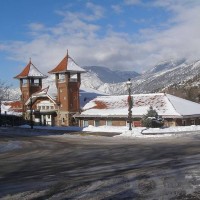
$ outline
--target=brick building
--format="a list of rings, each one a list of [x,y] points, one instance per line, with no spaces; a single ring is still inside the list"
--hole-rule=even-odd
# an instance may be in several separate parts
[[[20,83],[21,97],[21,104],[23,115],[25,119],[30,120],[31,116],[35,123],[40,124],[49,125],[68,126],[74,124],[74,120],[73,115],[80,111],[80,105],[79,92],[81,81],[81,73],[85,73],[85,70],[78,66],[72,58],[67,54],[59,64],[53,69],[49,73],[55,75],[55,84],[57,89],[57,93],[55,97],[50,96],[48,93],[48,87],[43,89],[42,80],[47,77],[39,71],[32,63],[31,60],[28,64],[22,71],[22,72],[14,78],[19,79]]]

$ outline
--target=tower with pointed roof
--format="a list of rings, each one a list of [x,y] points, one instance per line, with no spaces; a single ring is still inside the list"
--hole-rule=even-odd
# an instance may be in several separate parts
[[[55,81],[57,89],[57,103],[59,111],[58,112],[57,121],[57,125],[65,125],[67,126],[72,125],[73,121],[73,117],[72,116],[76,113],[80,111],[79,88],[80,88],[81,80],[81,73],[87,72],[86,71],[77,65],[73,59],[69,56],[67,51],[67,54],[63,59],[53,70],[49,71],[50,74],[55,74]]]
[[[32,94],[41,90],[42,86],[42,79],[46,78],[46,76],[42,73],[32,64],[31,59],[27,65],[22,71],[21,73],[14,77],[14,78],[19,79],[20,83],[21,96],[21,100],[23,109],[23,114],[26,110],[25,105],[26,101],[30,98]]]

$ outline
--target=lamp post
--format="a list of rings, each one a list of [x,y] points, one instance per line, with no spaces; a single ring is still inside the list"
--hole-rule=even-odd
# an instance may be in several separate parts
[[[32,95],[30,98],[30,125],[32,130],[33,128],[33,117],[32,114],[33,116],[32,103],[33,105],[32,99]]]
[[[2,119],[1,114],[1,107],[2,103],[0,99],[0,126],[2,126],[2,122],[1,122],[2,120],[1,117]]]
[[[128,110],[128,116],[129,126],[129,130],[132,130],[132,109],[131,111],[133,104],[131,94],[131,90],[132,82],[130,81],[130,77],[126,83],[128,91],[128,107],[129,105]]]

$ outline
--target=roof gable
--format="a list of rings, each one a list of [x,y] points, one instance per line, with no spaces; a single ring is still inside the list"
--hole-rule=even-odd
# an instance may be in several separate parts
[[[31,59],[25,68],[24,68],[22,72],[15,77],[13,78],[19,78],[17,79],[24,78],[30,78],[28,77],[32,78],[30,77],[39,78],[46,78],[46,76],[42,73],[32,64]]]
[[[55,100],[51,97],[48,93],[49,86],[45,88],[40,90],[40,91],[33,93],[32,96],[26,101],[25,105],[30,105],[31,101],[31,97],[32,99],[32,102],[35,102],[38,98],[45,97],[49,99],[52,103],[56,104]]]

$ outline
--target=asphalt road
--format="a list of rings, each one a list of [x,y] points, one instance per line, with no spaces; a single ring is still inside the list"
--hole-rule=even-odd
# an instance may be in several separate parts
[[[26,136],[28,130],[12,129],[0,128],[0,199],[83,199],[87,200],[100,199],[159,199],[157,200],[166,199],[190,199],[195,200],[200,198],[200,134],[195,133],[188,135],[164,138],[144,139],[116,139],[112,137],[98,136],[90,136],[89,134],[67,133],[67,136],[59,136],[57,132],[50,131],[48,136]],[[31,135],[36,131],[32,130]]]

